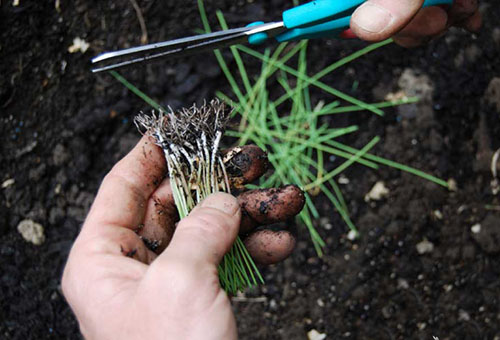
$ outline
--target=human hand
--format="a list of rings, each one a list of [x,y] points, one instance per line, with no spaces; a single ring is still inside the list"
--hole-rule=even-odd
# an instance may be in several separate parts
[[[82,333],[87,339],[227,339],[236,338],[236,327],[229,300],[219,284],[217,266],[236,238],[242,214],[240,205],[247,205],[247,233],[258,222],[272,222],[293,216],[301,210],[303,204],[291,204],[293,213],[274,215],[278,210],[277,203],[296,201],[301,194],[300,190],[289,187],[272,196],[273,202],[262,203],[269,208],[264,215],[255,216],[251,208],[258,204],[262,191],[247,193],[238,198],[222,193],[209,196],[175,227],[176,212],[168,180],[163,178],[166,167],[161,149],[144,136],[137,146],[111,170],[104,180],[78,237],[71,251],[64,272],[62,282],[63,293],[78,319]],[[283,231],[274,238],[268,234],[250,233],[254,241],[247,244],[250,253],[265,252],[271,247],[275,255],[274,260],[280,260],[290,253],[294,243],[293,235]],[[238,183],[242,184],[259,175],[251,165],[257,160],[265,161],[263,157],[254,157],[247,154],[249,161],[241,163]],[[279,247],[288,239],[288,247]],[[148,237],[149,247],[142,240]],[[263,240],[271,240],[270,245]]]
[[[450,8],[435,6],[421,8],[424,0],[368,0],[353,13],[350,26],[355,35],[361,39],[368,41],[380,41],[392,37],[400,45],[406,47],[415,47],[445,32],[451,26],[462,27],[473,32],[479,30],[481,23],[481,16],[478,10],[478,0],[455,0]]]

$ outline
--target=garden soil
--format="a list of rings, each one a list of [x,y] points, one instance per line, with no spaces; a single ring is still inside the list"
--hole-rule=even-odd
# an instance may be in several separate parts
[[[372,153],[414,167],[449,181],[450,189],[386,166],[375,171],[356,164],[342,174],[340,182],[353,220],[360,232],[359,238],[348,237],[348,228],[323,196],[313,198],[321,216],[314,223],[327,244],[323,258],[316,255],[306,229],[297,225],[298,245],[291,258],[280,264],[262,269],[267,284],[232,299],[241,339],[306,339],[316,331],[319,338],[338,339],[500,339],[500,200],[492,182],[491,164],[493,154],[500,146],[500,8],[495,0],[481,2],[485,26],[476,36],[457,29],[421,48],[407,50],[391,44],[344,66],[322,81],[360,99],[373,103],[392,95],[421,96],[420,103],[386,110],[383,118],[363,111],[323,118],[331,126],[359,125],[360,130],[343,141],[360,148],[375,136],[382,137]],[[139,135],[131,120],[137,113],[151,109],[108,74],[91,74],[89,59],[102,51],[140,45],[142,33],[139,17],[131,1],[18,1],[1,1],[0,24],[0,339],[79,339],[78,325],[61,293],[60,279],[65,260],[105,173],[137,142]],[[154,99],[175,109],[214,97],[216,90],[228,91],[228,84],[211,52],[181,60],[165,61],[122,70],[123,75]],[[196,33],[201,24],[195,0],[179,4],[173,1],[137,0],[150,43]],[[218,1],[205,3],[215,28],[215,9],[221,9],[232,28],[257,20],[277,20],[281,11],[290,7],[291,1]],[[308,44],[310,74],[367,45],[359,41],[318,40]],[[388,192],[378,200],[365,200],[365,195],[381,180]],[[250,76],[258,75],[258,61],[245,56]],[[322,91],[312,91],[313,102],[334,100]],[[332,157],[326,167],[330,169],[340,161]],[[230,69],[237,67],[226,49]],[[72,46],[76,37],[88,43]]]

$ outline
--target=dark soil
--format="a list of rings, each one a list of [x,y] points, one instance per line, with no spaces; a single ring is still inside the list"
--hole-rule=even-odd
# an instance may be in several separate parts
[[[376,135],[383,137],[374,153],[456,182],[457,190],[452,192],[422,179],[384,166],[377,172],[356,165],[344,174],[350,183],[342,185],[352,217],[362,234],[356,242],[347,239],[347,227],[321,196],[316,199],[323,216],[317,222],[318,230],[327,242],[326,255],[318,259],[304,228],[300,234],[297,249],[286,263],[263,269],[267,285],[238,298],[234,304],[242,339],[304,339],[311,328],[333,339],[477,339],[500,339],[500,255],[500,198],[491,193],[489,165],[493,151],[500,147],[500,90],[487,86],[498,84],[500,75],[500,9],[494,0],[482,1],[485,18],[484,30],[476,36],[454,29],[443,38],[415,51],[389,45],[343,68],[323,81],[366,101],[375,101],[403,87],[409,95],[416,91],[424,98],[419,104],[388,111],[384,119],[365,113],[332,117],[331,124],[358,123],[361,131],[348,143],[360,147]],[[1,140],[0,241],[0,337],[6,339],[78,338],[78,326],[60,291],[60,278],[65,259],[103,176],[140,138],[130,119],[148,107],[110,76],[89,73],[89,59],[101,51],[140,44],[140,25],[130,1],[61,1],[59,10],[55,8],[56,1],[21,1],[17,7],[10,1],[0,1],[0,136]],[[176,108],[212,98],[215,90],[227,88],[227,83],[211,53],[182,60],[155,63],[122,71],[127,78],[165,106]],[[195,1],[184,3],[138,0],[147,25],[149,41],[159,41],[194,33],[201,26]],[[282,0],[248,2],[219,0],[206,4],[212,19],[216,9],[221,9],[233,28],[259,19],[274,20],[290,3]],[[311,73],[365,45],[362,41],[311,41],[310,46]],[[30,219],[43,225],[46,241],[39,247],[25,241],[17,230],[20,220]],[[365,202],[364,196],[380,179],[384,181],[390,193],[381,201]],[[91,44],[87,53],[68,53],[68,48],[77,36]],[[433,244],[433,250],[420,255],[415,246],[425,240]],[[481,224],[479,233],[471,232],[472,225]],[[259,70],[249,58],[250,72]],[[323,99],[318,92],[312,100]]]

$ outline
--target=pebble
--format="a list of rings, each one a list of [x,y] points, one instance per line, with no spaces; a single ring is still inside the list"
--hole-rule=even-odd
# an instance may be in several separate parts
[[[439,220],[442,220],[443,219],[443,215],[441,211],[439,210],[434,210],[434,212],[433,212],[435,217]]]
[[[475,234],[476,234],[480,233],[481,229],[481,224],[478,223],[474,224],[471,228],[471,232]]]
[[[350,230],[347,235],[347,238],[352,241],[358,238],[359,235],[357,231],[351,230]]]
[[[349,177],[348,179],[345,175],[341,174],[338,179],[338,183],[341,184],[346,185],[350,183]]]
[[[454,192],[458,190],[458,186],[456,180],[452,178],[451,178],[447,181],[448,187],[448,188],[450,191],[454,191]]]
[[[85,53],[88,49],[90,46],[91,45],[84,40],[79,37],[77,37],[73,39],[73,43],[70,47],[69,45],[68,49],[67,49],[69,53],[74,53],[78,52]]]
[[[475,228],[476,232],[471,229],[473,238],[485,252],[490,253],[496,253],[500,252],[500,243],[496,240],[500,240],[500,216],[492,213],[487,215],[484,220],[480,224],[480,228]]]
[[[1,188],[2,186],[2,190],[3,189],[7,188],[11,186],[15,183],[15,179],[11,178],[6,180],[2,183]]]
[[[322,340],[326,338],[327,334],[321,333],[314,329],[312,329],[307,333],[308,339],[309,340]]]
[[[458,313],[459,314],[458,319],[460,321],[470,321],[471,318],[470,317],[469,313],[468,313],[464,310],[460,309]]]
[[[42,225],[33,221],[33,220],[26,219],[21,221],[18,225],[17,228],[18,231],[27,242],[31,242],[35,245],[42,245],[45,240],[44,229]]]
[[[416,246],[417,252],[421,255],[428,253],[431,253],[434,249],[434,244],[426,239],[422,240],[424,241],[419,242]]]
[[[366,194],[364,198],[366,202],[373,200],[377,200],[376,201],[380,200],[385,197],[389,194],[389,190],[388,189],[385,185],[383,181],[380,181],[376,182],[372,189]]]
[[[408,289],[410,287],[408,282],[407,280],[402,278],[398,278],[397,283],[397,284],[398,289]]]

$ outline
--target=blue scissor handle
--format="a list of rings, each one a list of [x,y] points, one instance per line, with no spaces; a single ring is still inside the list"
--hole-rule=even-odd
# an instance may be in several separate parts
[[[288,30],[281,34],[275,37],[278,42],[317,38],[337,37],[343,31],[349,27],[351,16],[355,9],[367,0],[316,0],[283,12],[283,23]],[[454,0],[425,0],[423,6],[424,7],[439,5],[451,5]]]

